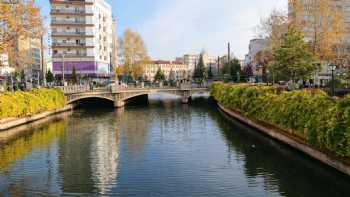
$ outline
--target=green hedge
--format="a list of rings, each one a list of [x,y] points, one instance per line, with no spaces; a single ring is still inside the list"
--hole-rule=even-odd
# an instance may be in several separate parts
[[[350,96],[341,99],[328,96],[325,92],[318,90],[299,90],[287,92],[274,87],[245,84],[233,85],[235,84],[214,83],[211,87],[211,94],[219,103],[228,108],[238,110],[247,117],[257,120],[263,121],[277,126],[285,130],[294,135],[301,137],[309,144],[316,147],[336,153],[339,156],[350,157]]]
[[[0,93],[0,119],[8,118],[13,117],[22,117],[35,114],[42,112],[56,109],[64,107],[65,103],[64,95],[62,91],[58,89],[36,89],[24,92],[22,91],[10,92]]]

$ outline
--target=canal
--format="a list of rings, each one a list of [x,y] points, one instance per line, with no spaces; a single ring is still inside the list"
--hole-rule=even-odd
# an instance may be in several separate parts
[[[206,99],[195,99],[190,105],[181,105],[178,100],[165,96],[153,95],[148,106],[129,106],[122,110],[102,109],[80,109],[72,113],[59,115],[60,117],[28,130],[14,139],[0,146],[0,196],[197,196],[350,196],[350,182],[349,178],[326,166],[317,162],[290,148],[280,144],[237,122],[230,120],[222,114]]]

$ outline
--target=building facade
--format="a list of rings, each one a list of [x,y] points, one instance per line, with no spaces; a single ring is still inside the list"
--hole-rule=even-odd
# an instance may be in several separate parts
[[[347,68],[350,64],[349,60],[350,48],[350,0],[327,0],[328,5],[327,8],[328,8],[327,12],[334,13],[337,11],[341,11],[343,15],[344,19],[344,35],[343,39],[339,43],[340,48],[337,48],[336,51],[338,58],[334,61]],[[305,42],[312,42],[314,39],[314,18],[309,10],[316,9],[312,7],[320,6],[320,1],[310,0],[297,0],[301,8],[299,12],[295,12],[294,7],[289,3],[288,10],[288,15],[291,20],[295,21],[303,26],[302,30],[305,38]],[[321,68],[319,71],[315,73],[313,77],[315,84],[323,86],[327,84],[331,79],[331,73],[328,62],[320,62]],[[338,72],[342,72],[340,66]],[[323,17],[318,20],[325,20]]]
[[[267,39],[251,39],[249,45],[249,50],[248,54],[246,54],[245,58],[243,61],[244,66],[251,66],[253,73],[252,72],[253,76],[252,79],[249,81],[254,82],[261,82],[263,73],[261,68],[257,65],[256,66],[255,59],[256,55],[260,52],[268,49],[269,47],[269,43]]]
[[[154,78],[159,68],[164,74],[166,79],[169,80],[170,78],[171,72],[173,72],[174,76],[173,76],[175,80],[189,79],[188,78],[190,72],[189,67],[188,65],[181,62],[163,61],[159,60],[157,61],[153,61],[143,66],[144,70],[144,78],[145,80],[154,81]]]
[[[114,34],[113,26],[115,23],[113,20],[111,6],[104,0],[50,0],[51,8],[51,29],[53,74],[62,76],[62,73],[68,75],[72,73],[73,68],[75,68],[78,75],[92,77],[92,78],[109,77],[112,72],[111,64],[113,55],[113,49],[114,39],[113,32]]]

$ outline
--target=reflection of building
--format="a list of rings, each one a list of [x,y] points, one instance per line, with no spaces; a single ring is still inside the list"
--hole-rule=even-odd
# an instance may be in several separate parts
[[[74,66],[75,67],[77,74],[93,77],[106,77],[110,75],[110,66],[113,49],[113,20],[111,6],[104,0],[79,0],[81,1],[73,0],[51,0],[51,26],[52,48],[53,70],[54,74],[58,75],[62,75],[62,70],[64,69],[65,74],[71,74]]]
[[[145,79],[153,81],[158,69],[161,69],[165,75],[166,79],[169,79],[170,77],[171,72],[173,72],[173,78],[177,80],[186,79],[189,73],[189,66],[181,62],[177,62],[165,61],[157,60],[159,61],[152,61],[151,63],[144,65],[144,69]]]
[[[91,160],[92,177],[96,186],[99,190],[99,193],[103,195],[106,194],[107,190],[110,186],[112,184],[116,181],[117,176],[119,153],[119,132],[104,132],[109,130],[107,125],[100,124],[96,126],[96,131],[92,133],[94,134],[91,146]]]

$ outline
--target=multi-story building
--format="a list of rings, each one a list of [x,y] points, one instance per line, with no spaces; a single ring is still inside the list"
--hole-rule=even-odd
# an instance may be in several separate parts
[[[64,75],[68,75],[72,73],[73,68],[75,68],[78,75],[84,76],[88,76],[91,78],[98,78],[109,77],[111,73],[111,65],[113,54],[113,27],[113,20],[111,6],[104,0],[50,0],[51,8],[51,29],[53,73],[61,77],[64,69]]]
[[[256,82],[261,82],[263,73],[262,74],[262,69],[256,65],[255,60],[256,55],[260,52],[268,49],[269,47],[269,43],[267,39],[251,39],[249,45],[249,51],[244,60],[244,66],[251,66],[253,73],[254,77],[250,80]]]
[[[1,53],[0,56],[0,66],[4,66],[2,67],[6,66],[9,66],[8,54],[6,53]]]
[[[170,79],[170,75],[172,71],[174,75],[175,76],[173,76],[175,80],[178,80],[187,79],[190,71],[188,65],[181,62],[177,62],[165,61],[157,60],[159,61],[153,61],[143,66],[144,70],[144,78],[147,80],[153,81],[156,74],[159,68],[164,74],[166,79]]]
[[[182,62],[186,65],[188,65],[190,72],[193,73],[194,69],[195,71],[196,66],[199,62],[200,55],[202,55],[203,59],[203,62],[206,68],[208,68],[211,66],[212,66],[216,65],[217,59],[218,58],[210,57],[206,51],[204,51],[199,54],[186,54],[182,57],[176,58],[176,61],[181,62]]]
[[[313,17],[311,12],[314,6],[320,6],[321,1],[309,0],[298,0],[298,2],[301,7],[297,13],[291,3],[288,7],[288,15],[291,20],[295,21],[303,26],[302,30],[304,34],[306,42],[312,42],[314,38],[315,33],[314,26],[314,20],[318,20]],[[347,62],[346,58],[344,59],[350,52],[350,0],[328,0],[327,3],[329,3],[327,7],[330,10],[325,10],[331,13],[335,13],[337,11],[341,11],[344,18],[344,24],[343,26],[345,31],[343,39],[340,42],[341,49],[337,48],[337,52],[339,59],[335,60],[345,66],[349,66],[350,62]],[[317,85],[326,85],[331,78],[330,70],[327,62],[320,62],[321,68],[319,72],[314,75],[314,80]],[[325,21],[329,19],[328,15],[318,19]]]

